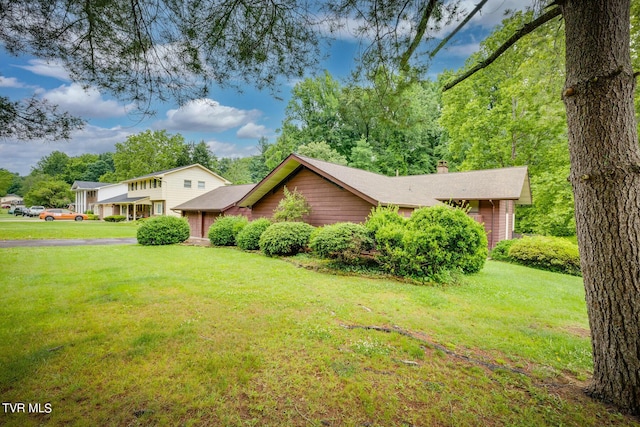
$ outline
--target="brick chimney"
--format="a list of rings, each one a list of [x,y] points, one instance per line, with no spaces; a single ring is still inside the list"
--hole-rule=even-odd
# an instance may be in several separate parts
[[[441,160],[437,162],[437,173],[440,174],[444,173],[448,173],[448,165],[447,161]]]

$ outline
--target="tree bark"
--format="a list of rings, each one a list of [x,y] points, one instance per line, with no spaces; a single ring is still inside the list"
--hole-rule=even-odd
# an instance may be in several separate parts
[[[560,2],[565,22],[566,40],[566,84],[563,96],[567,112],[571,166],[570,180],[574,189],[577,231],[591,332],[594,367],[593,381],[587,391],[593,396],[614,404],[627,413],[640,414],[640,152],[637,135],[633,98],[635,83],[630,58],[630,0],[566,0]]]

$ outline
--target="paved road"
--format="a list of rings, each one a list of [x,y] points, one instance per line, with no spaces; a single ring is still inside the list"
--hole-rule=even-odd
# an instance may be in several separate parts
[[[98,239],[57,239],[35,240],[0,240],[0,248],[19,247],[59,246],[71,246],[94,245],[108,245],[137,244],[137,238],[100,238]]]

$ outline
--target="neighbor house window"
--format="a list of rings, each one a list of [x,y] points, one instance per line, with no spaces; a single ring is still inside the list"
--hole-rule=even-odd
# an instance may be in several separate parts
[[[184,188],[191,188],[191,182],[192,184],[191,180],[184,180]]]
[[[205,189],[205,182],[203,181],[198,181],[198,189]]]

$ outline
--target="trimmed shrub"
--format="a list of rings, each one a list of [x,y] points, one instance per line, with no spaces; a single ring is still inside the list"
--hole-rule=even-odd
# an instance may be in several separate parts
[[[365,224],[364,224],[372,237],[374,237],[379,229],[383,227],[396,225],[405,226],[407,219],[399,214],[399,206],[379,206],[372,209]]]
[[[242,215],[233,215],[229,216],[218,217],[208,230],[208,238],[213,246],[232,246],[236,245],[236,238],[239,233],[248,223],[248,219]]]
[[[468,216],[463,210],[445,206],[416,209],[407,221],[397,213],[397,208],[376,208],[369,217],[367,227],[374,235],[377,252],[376,258],[382,268],[394,274],[402,276],[424,277],[438,281],[446,277],[451,277],[455,272],[474,273],[482,269],[488,255],[486,234],[483,226]]]
[[[517,240],[503,240],[498,242],[491,251],[490,255],[493,260],[506,261],[510,261],[509,250],[514,242]]]
[[[555,237],[541,236],[536,236],[532,237],[526,237],[514,241],[509,249],[508,254],[509,259],[516,263],[535,268],[556,272],[580,276],[581,274],[579,253],[577,245],[565,239]]]
[[[268,227],[262,234],[259,241],[260,248],[266,256],[289,255],[293,255],[299,252],[307,246],[310,236],[314,229],[314,227],[308,224],[300,222],[282,222],[275,223]]]
[[[126,217],[122,215],[112,215],[104,218],[104,221],[111,222],[121,222],[125,221]]]
[[[362,252],[372,249],[373,242],[369,235],[367,228],[363,225],[353,223],[345,222],[325,226],[315,230],[310,239],[310,247],[319,257],[335,259],[347,263],[360,261]]]
[[[237,246],[244,250],[256,250],[260,249],[259,243],[262,233],[272,224],[270,220],[265,218],[260,218],[249,223],[240,231],[236,237]]]
[[[444,269],[460,269],[465,273],[475,273],[482,269],[488,255],[488,245],[486,233],[483,226],[465,213],[462,209],[453,208],[446,206],[436,206],[428,208],[423,208],[415,210],[407,223],[408,229],[436,235],[437,245],[434,249],[442,250],[445,254],[430,255],[434,262],[443,262],[445,265]]]
[[[188,223],[185,219],[171,216],[157,216],[149,219],[140,225],[137,231],[137,239],[139,244],[146,245],[166,245],[184,242],[189,238],[190,230]]]

